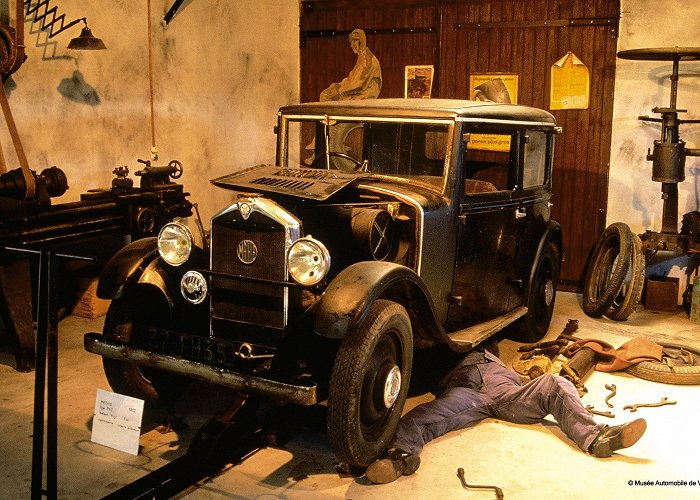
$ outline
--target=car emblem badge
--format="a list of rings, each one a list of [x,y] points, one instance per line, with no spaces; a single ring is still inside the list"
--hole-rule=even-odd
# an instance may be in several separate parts
[[[239,210],[242,216],[246,221],[250,215],[252,210],[250,205],[246,203],[239,203]]]
[[[238,244],[237,251],[237,255],[240,261],[245,264],[252,264],[256,260],[257,256],[257,248],[254,242],[250,240],[243,240]]]

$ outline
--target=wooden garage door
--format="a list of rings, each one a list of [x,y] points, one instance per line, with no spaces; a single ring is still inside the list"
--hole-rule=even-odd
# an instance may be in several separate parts
[[[576,289],[582,282],[587,258],[594,243],[604,228],[607,197],[619,0],[521,0],[403,1],[393,0],[368,2],[360,1],[316,0],[301,3],[301,97],[307,101],[315,100],[327,85],[344,77],[354,64],[355,58],[349,47],[347,36],[354,28],[363,28],[367,34],[367,44],[382,64],[384,84],[380,97],[403,97],[405,65],[430,64],[435,66],[436,78],[432,97],[469,98],[469,75],[485,73],[517,73],[519,82],[518,103],[549,109],[550,67],[570,50],[587,66],[590,74],[590,106],[584,110],[552,111],[565,132],[558,138],[555,161],[553,217],[562,224],[566,254],[561,274],[562,288]]]

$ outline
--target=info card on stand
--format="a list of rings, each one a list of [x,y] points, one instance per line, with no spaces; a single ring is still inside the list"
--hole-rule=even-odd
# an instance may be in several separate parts
[[[144,400],[98,389],[96,399],[92,429],[91,441],[106,446],[138,456],[141,427],[144,405]]]

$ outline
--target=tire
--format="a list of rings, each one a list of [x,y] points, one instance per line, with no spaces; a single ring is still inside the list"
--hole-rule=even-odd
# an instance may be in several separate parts
[[[386,300],[376,300],[370,307],[368,315],[357,331],[351,332],[343,341],[336,356],[332,372],[329,390],[327,428],[331,447],[340,461],[350,466],[365,467],[381,455],[389,445],[398,424],[407,397],[412,366],[413,352],[412,328],[407,312],[400,304]],[[388,383],[391,378],[399,384],[389,401],[385,403]]]
[[[633,244],[633,234],[628,226],[624,223],[614,223],[606,228],[594,247],[586,274],[583,293],[583,310],[590,317],[600,317],[607,312],[615,299],[619,294],[628,271],[630,263]]]
[[[635,364],[625,369],[625,372],[636,377],[651,381],[669,384],[680,385],[700,385],[700,350],[677,344],[663,343],[659,343],[663,346],[665,355],[668,352],[675,354],[679,353],[681,349],[688,352],[692,358],[692,364],[685,364],[670,366],[665,362],[648,361],[644,361]]]
[[[611,306],[605,314],[608,318],[617,321],[625,321],[634,311],[641,299],[644,284],[645,274],[645,257],[641,240],[638,235],[632,234],[633,250],[631,254],[631,262],[626,276],[620,291],[613,301]]]
[[[184,390],[186,378],[149,367],[140,367],[136,363],[103,357],[103,366],[106,377],[111,387],[115,392],[144,400],[148,403],[157,405],[161,404],[166,405],[178,397]],[[156,307],[151,303],[146,307],[136,307],[135,302],[126,298],[112,300],[106,315],[103,333],[108,339],[129,343],[134,341],[140,326],[148,324],[163,326],[156,321],[163,316],[155,312]]]
[[[528,312],[525,318],[519,323],[516,336],[518,341],[530,343],[536,342],[545,336],[551,322],[556,296],[556,284],[559,276],[560,260],[558,247],[550,241],[545,247],[539,259],[528,298]]]

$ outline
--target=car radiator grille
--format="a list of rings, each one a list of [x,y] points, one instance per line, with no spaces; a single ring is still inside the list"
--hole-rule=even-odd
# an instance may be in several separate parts
[[[220,277],[218,273],[248,278],[279,281],[286,281],[285,270],[285,230],[283,226],[270,223],[261,226],[241,228],[230,223],[224,224],[216,224],[212,226],[212,271],[216,273],[212,279],[212,321],[222,320],[275,329],[282,329],[285,325],[285,287],[275,284],[262,283],[248,280]],[[237,255],[238,244],[245,240],[252,241],[257,249],[256,260],[250,264],[244,264]]]

